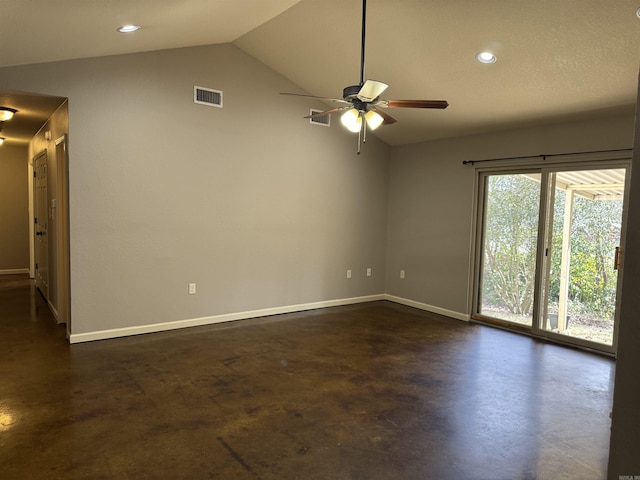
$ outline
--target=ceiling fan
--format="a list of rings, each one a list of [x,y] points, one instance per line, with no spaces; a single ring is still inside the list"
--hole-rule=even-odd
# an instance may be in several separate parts
[[[292,93],[282,93],[282,95],[292,95],[329,101],[341,104],[341,106],[307,116],[303,118],[317,118],[326,116],[332,113],[344,112],[341,117],[342,124],[349,130],[358,134],[358,149],[356,153],[360,154],[361,141],[366,143],[366,135],[367,127],[373,130],[382,125],[394,124],[398,120],[383,110],[390,108],[420,108],[445,109],[450,105],[444,100],[381,100],[380,95],[389,87],[385,83],[374,80],[364,80],[366,20],[366,0],[363,0],[362,15],[361,55],[360,72],[360,81],[358,85],[347,86],[343,90],[343,99]]]

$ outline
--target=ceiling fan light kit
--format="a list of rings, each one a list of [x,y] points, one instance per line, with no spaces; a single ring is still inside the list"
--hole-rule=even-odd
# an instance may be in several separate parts
[[[360,131],[362,127],[362,117],[359,111],[354,108],[343,113],[341,117],[341,122],[350,132],[356,133]]]
[[[368,127],[372,130],[378,129],[377,128],[384,123],[384,118],[380,115],[374,111],[370,110],[364,116],[366,120]]]
[[[344,112],[341,116],[341,123],[350,131],[358,134],[358,144],[357,153],[360,154],[361,144],[366,142],[366,129],[374,130],[380,126],[396,123],[397,119],[387,113],[382,109],[395,108],[420,108],[443,109],[447,108],[449,104],[444,100],[381,100],[380,95],[389,87],[385,83],[374,80],[364,81],[366,16],[366,0],[363,0],[362,17],[362,35],[360,73],[360,81],[358,85],[347,86],[343,90],[343,98],[339,99],[292,93],[281,93],[285,95],[290,95],[335,102],[342,105],[325,111],[309,115],[303,118],[313,119],[329,115],[333,113]]]

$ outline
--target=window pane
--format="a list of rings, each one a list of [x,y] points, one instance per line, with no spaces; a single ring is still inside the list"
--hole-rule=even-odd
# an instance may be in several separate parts
[[[543,326],[546,330],[576,338],[609,345],[613,344],[617,283],[617,272],[614,268],[615,252],[620,243],[625,173],[624,168],[595,170],[562,171],[553,174],[556,178],[555,200],[553,204],[553,225],[549,261],[548,312]]]
[[[540,190],[541,174],[519,174],[493,175],[487,177],[487,192],[485,198],[485,210],[480,301],[480,314],[510,322],[531,326],[533,309],[540,200]]]

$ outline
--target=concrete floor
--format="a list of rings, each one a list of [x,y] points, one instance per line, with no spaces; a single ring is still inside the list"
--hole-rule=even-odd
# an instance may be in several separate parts
[[[614,363],[611,359],[545,343],[524,336],[449,319],[387,302],[380,302],[68,346],[63,326],[57,326],[38,293],[24,277],[0,277],[0,478],[7,479],[403,479],[473,480],[596,479],[605,478]]]

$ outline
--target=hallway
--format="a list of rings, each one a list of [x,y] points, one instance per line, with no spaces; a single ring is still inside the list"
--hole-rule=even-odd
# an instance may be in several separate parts
[[[609,442],[609,417],[615,364],[613,360],[487,327],[461,322],[389,302],[376,302],[69,346],[63,325],[58,326],[27,276],[0,276],[0,477],[10,479],[344,479],[435,479],[442,480],[599,479],[605,476]]]

